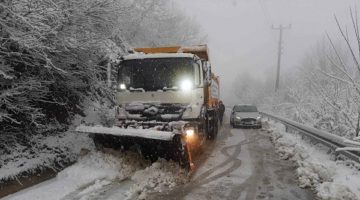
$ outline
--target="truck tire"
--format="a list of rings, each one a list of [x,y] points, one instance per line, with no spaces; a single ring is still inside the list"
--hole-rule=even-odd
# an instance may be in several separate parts
[[[215,113],[212,113],[212,117],[210,118],[213,120],[208,120],[208,139],[210,140],[214,140],[216,138],[218,131],[219,125],[219,121]]]
[[[186,169],[186,170],[190,170],[191,168],[191,163],[189,153],[190,153],[188,147],[189,144],[185,143],[185,144],[182,143],[181,138],[180,136],[175,136],[175,138],[173,140],[173,144],[172,146],[174,147],[173,151],[173,155],[176,160],[178,160],[180,166]]]
[[[97,135],[95,135],[92,137],[95,147],[96,150],[101,151],[104,149],[104,140],[101,136]]]

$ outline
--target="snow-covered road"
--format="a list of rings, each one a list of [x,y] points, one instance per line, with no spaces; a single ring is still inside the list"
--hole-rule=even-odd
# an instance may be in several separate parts
[[[302,199],[306,200],[310,199],[314,199],[313,193],[309,190],[300,189],[296,184],[295,169],[291,161],[281,160],[275,152],[273,145],[269,139],[269,135],[266,131],[249,129],[231,129],[229,125],[225,124],[222,129],[216,142],[209,147],[201,157],[205,158],[202,164],[191,179],[189,183],[178,187],[173,190],[166,193],[152,195],[152,199],[197,199],[201,200],[224,199],[242,199],[246,200],[265,199],[285,199],[298,200]]]
[[[56,178],[47,181],[4,198],[3,200],[19,200],[23,199],[34,200],[58,200],[131,199],[207,199],[243,199],[248,200],[259,199],[289,199],[293,200],[302,199],[315,199],[311,191],[301,189],[297,186],[293,162],[281,160],[275,152],[274,147],[269,138],[269,133],[263,130],[243,129],[232,129],[227,122],[222,127],[216,140],[207,142],[202,154],[196,157],[195,164],[198,167],[189,178],[181,168],[175,163],[162,160],[152,164],[147,163],[135,153],[127,153],[109,152],[105,154],[100,152],[91,152],[76,163],[58,174]]]
[[[170,190],[177,185],[182,184],[188,180],[187,176],[187,172],[176,163],[161,159],[156,162],[151,164],[146,161],[136,153],[130,152],[124,153],[109,150],[105,153],[99,152],[91,152],[81,158],[73,165],[60,172],[55,178],[13,194],[1,199],[4,200],[93,200],[101,199],[112,200],[127,199],[131,200],[136,199],[146,199],[146,195],[150,192],[160,192],[164,190]]]

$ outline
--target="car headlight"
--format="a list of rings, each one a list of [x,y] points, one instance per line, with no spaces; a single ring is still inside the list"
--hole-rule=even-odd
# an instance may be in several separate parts
[[[259,116],[255,119],[258,121],[262,120],[261,119],[261,116]]]
[[[235,118],[240,120],[242,118],[239,116],[235,116],[237,117]]]

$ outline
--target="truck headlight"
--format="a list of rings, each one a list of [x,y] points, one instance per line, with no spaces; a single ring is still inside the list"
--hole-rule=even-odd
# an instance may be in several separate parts
[[[189,80],[184,80],[182,81],[180,86],[181,90],[186,91],[190,91],[192,88],[192,82]]]
[[[126,89],[126,85],[122,83],[119,85],[119,86],[121,90],[125,90]]]
[[[186,133],[186,137],[190,139],[191,138],[193,138],[195,133],[194,129],[188,129],[184,132]]]

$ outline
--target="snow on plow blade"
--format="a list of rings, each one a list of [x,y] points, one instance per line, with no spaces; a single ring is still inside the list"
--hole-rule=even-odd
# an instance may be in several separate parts
[[[130,129],[120,128],[115,126],[110,128],[109,127],[97,126],[88,126],[80,125],[74,130],[77,132],[89,133],[100,134],[107,134],[117,136],[134,137],[150,139],[169,141],[171,141],[176,133],[164,131],[160,131],[148,129],[134,129],[128,128]]]
[[[190,162],[187,147],[182,141],[181,135],[166,131],[160,131],[149,129],[138,129],[114,127],[92,126],[79,125],[75,130],[75,132],[86,133],[90,135],[93,139],[95,144],[98,148],[107,148],[127,150],[133,150],[140,151],[144,157],[154,163],[159,158],[163,158],[176,161],[183,167],[190,168]]]

